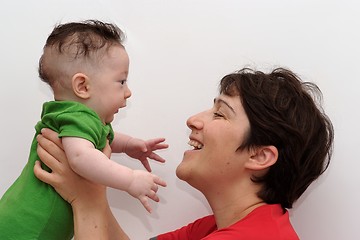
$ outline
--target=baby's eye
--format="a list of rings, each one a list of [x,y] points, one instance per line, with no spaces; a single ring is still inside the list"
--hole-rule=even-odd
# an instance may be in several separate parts
[[[126,82],[126,80],[121,80],[120,82],[123,86]]]

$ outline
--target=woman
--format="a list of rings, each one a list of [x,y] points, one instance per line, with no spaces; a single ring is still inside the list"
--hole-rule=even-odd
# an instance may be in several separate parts
[[[291,71],[280,68],[274,70],[269,74],[245,68],[235,73],[230,74],[221,79],[219,95],[215,100],[212,108],[189,118],[187,124],[191,131],[189,144],[195,148],[186,152],[176,171],[178,177],[203,193],[212,208],[213,215],[202,218],[184,227],[169,233],[161,234],[153,239],[170,239],[299,239],[289,221],[288,210],[313,181],[319,177],[328,167],[332,150],[333,136],[333,127],[329,120],[311,96],[321,96],[321,92],[314,84],[304,83]],[[81,186],[90,184],[72,173],[67,166],[67,160],[61,148],[61,144],[52,133],[45,132],[38,139],[40,146],[38,150],[40,158],[54,171],[50,174],[42,170],[38,163],[35,167],[35,173],[42,180],[52,185],[73,206],[75,225],[75,234],[79,238],[93,231],[104,237],[109,236],[119,240],[128,238],[114,219],[107,203],[104,187],[93,185],[95,192],[85,193],[78,189],[88,189]],[[60,184],[64,181],[75,184]],[[97,239],[94,232],[91,237]],[[87,199],[94,199],[90,203]],[[57,161],[51,156],[56,156]]]

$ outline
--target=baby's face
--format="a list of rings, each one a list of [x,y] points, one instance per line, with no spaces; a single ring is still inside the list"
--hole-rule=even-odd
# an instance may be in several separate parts
[[[107,54],[101,59],[99,71],[90,78],[91,84],[90,86],[92,107],[98,114],[101,119],[104,123],[109,123],[113,121],[115,115],[119,109],[125,107],[127,98],[131,97],[131,92],[127,85],[127,79],[129,67],[129,59],[126,50],[122,46],[117,45],[110,47]]]

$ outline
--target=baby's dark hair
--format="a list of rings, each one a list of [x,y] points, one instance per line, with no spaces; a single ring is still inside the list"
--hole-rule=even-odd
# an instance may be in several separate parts
[[[332,153],[334,132],[332,123],[315,99],[321,100],[322,94],[320,90],[314,83],[302,82],[296,74],[284,68],[278,68],[267,74],[247,68],[244,68],[237,72],[226,76],[220,82],[220,93],[232,96],[239,96],[250,123],[249,135],[239,149],[254,148],[261,146],[274,145],[278,150],[278,161],[270,167],[267,173],[260,177],[253,176],[252,181],[263,184],[258,196],[269,204],[280,203],[283,208],[292,208],[293,203],[300,197],[310,184],[322,174],[328,167]]]
[[[125,37],[123,32],[114,24],[102,22],[98,20],[86,20],[81,22],[73,22],[57,25],[53,30],[47,39],[44,49],[44,53],[39,61],[39,66],[38,70],[40,78],[51,86],[54,84],[56,74],[47,63],[46,49],[50,48],[59,55],[62,54],[73,60],[81,58],[90,58],[95,53],[104,48],[106,50],[113,45],[117,44],[122,46]]]

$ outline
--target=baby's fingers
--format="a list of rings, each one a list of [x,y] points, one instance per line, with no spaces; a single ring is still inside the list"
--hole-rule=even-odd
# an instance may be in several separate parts
[[[165,149],[169,147],[169,145],[165,143],[163,143],[165,140],[165,138],[158,138],[156,139],[151,139],[146,141],[147,148],[148,147],[150,147],[153,151],[161,149]]]
[[[139,198],[139,199],[141,203],[148,212],[151,213],[152,211],[151,207],[149,203],[148,198],[147,196],[143,196]]]
[[[148,172],[151,172],[151,168],[148,160],[147,159],[142,161],[141,162],[145,168]]]
[[[165,149],[169,147],[169,145],[165,143],[161,143],[163,144],[156,144],[153,148],[152,150],[158,150]]]
[[[155,175],[154,178],[154,184],[155,182],[158,186],[159,185],[163,187],[166,187],[167,186],[166,182],[159,177]]]
[[[160,200],[155,191],[152,191],[147,195],[148,197],[149,198],[156,202],[159,202]]]
[[[166,160],[161,157],[157,154],[153,152],[147,157],[149,158],[159,162],[164,163]]]

